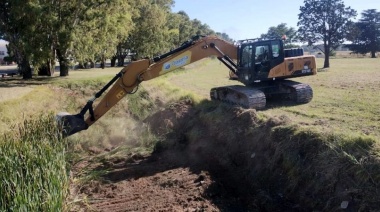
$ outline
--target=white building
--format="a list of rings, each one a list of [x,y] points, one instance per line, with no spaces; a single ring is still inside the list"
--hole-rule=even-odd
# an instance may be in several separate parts
[[[4,63],[3,62],[4,57],[8,56],[7,51],[6,44],[7,46],[8,42],[3,40],[0,40],[0,64]]]

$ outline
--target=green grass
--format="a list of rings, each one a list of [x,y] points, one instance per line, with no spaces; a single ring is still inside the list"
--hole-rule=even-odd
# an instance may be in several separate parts
[[[351,135],[370,135],[376,137],[379,141],[380,135],[380,99],[378,95],[380,88],[380,73],[378,70],[380,63],[379,59],[362,58],[358,59],[331,59],[331,67],[328,71],[320,72],[314,76],[298,78],[292,80],[310,84],[314,92],[314,97],[311,103],[303,105],[275,107],[259,112],[269,116],[277,116],[286,115],[301,126],[316,128],[323,132],[336,132]],[[168,82],[173,85],[188,91],[190,91],[204,99],[209,99],[209,90],[213,87],[235,84],[240,84],[239,82],[228,80],[228,69],[217,60],[207,60],[202,61],[204,66],[177,71],[177,75],[172,75],[168,78]],[[317,59],[318,68],[323,65],[323,59]]]
[[[19,88],[18,92],[13,94],[12,98],[5,98],[0,105],[0,171],[0,211],[64,211],[69,209],[67,200],[69,187],[69,166],[72,161],[78,160],[81,156],[67,153],[69,143],[71,147],[77,144],[74,139],[61,139],[53,115],[59,111],[77,112],[94,93],[121,69],[114,69],[83,71],[73,71],[71,76],[63,78],[55,77],[51,78],[39,77],[26,81],[17,77],[4,79],[0,84],[0,88],[9,89],[13,87]],[[25,92],[21,91],[25,86]]]
[[[58,129],[55,125],[53,116],[47,115],[38,118],[27,120],[14,128],[13,131],[5,134],[0,137],[0,168],[1,172],[0,179],[0,211],[61,211],[66,208],[65,202],[68,192],[68,172],[66,160],[66,142],[59,136]]]

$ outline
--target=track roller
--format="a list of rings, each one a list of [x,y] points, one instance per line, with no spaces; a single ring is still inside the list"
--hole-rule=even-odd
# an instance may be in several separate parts
[[[313,96],[313,92],[311,87],[309,85],[297,82],[287,80],[287,81],[282,82],[281,84],[285,89],[290,90],[289,97],[290,100],[296,102],[294,103],[303,104],[308,103],[312,100]]]
[[[266,98],[264,92],[261,91],[250,87],[235,85],[233,86],[228,86],[212,88],[210,92],[210,96],[212,100],[219,100],[225,102],[234,104],[239,105],[245,108],[261,109],[265,108],[266,104]]]

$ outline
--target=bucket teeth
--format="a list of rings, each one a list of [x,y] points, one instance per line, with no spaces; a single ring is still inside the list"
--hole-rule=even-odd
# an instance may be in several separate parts
[[[66,137],[86,129],[88,128],[88,124],[84,121],[84,117],[80,114],[72,115],[67,114],[69,113],[58,113],[56,117],[59,125],[61,128],[62,136],[65,137]]]

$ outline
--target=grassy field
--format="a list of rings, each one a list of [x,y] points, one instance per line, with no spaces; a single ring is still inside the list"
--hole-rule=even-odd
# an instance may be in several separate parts
[[[320,72],[315,76],[306,77],[293,79],[293,80],[309,84],[313,88],[314,94],[313,100],[309,103],[304,105],[288,106],[278,106],[266,109],[260,113],[270,116],[277,116],[286,115],[293,121],[302,126],[317,128],[323,131],[341,133],[348,135],[368,135],[373,136],[380,140],[380,98],[378,94],[380,87],[380,59],[361,58],[363,59],[331,59],[331,69],[326,71]],[[235,84],[239,84],[239,82],[228,80],[228,71],[226,67],[217,60],[206,60],[201,62],[202,65],[195,64],[194,67],[187,67],[184,71],[180,71],[168,78],[168,82],[183,89],[188,90],[204,98],[209,98],[209,90],[213,87]],[[323,65],[323,59],[317,59],[317,63],[319,68]]]

